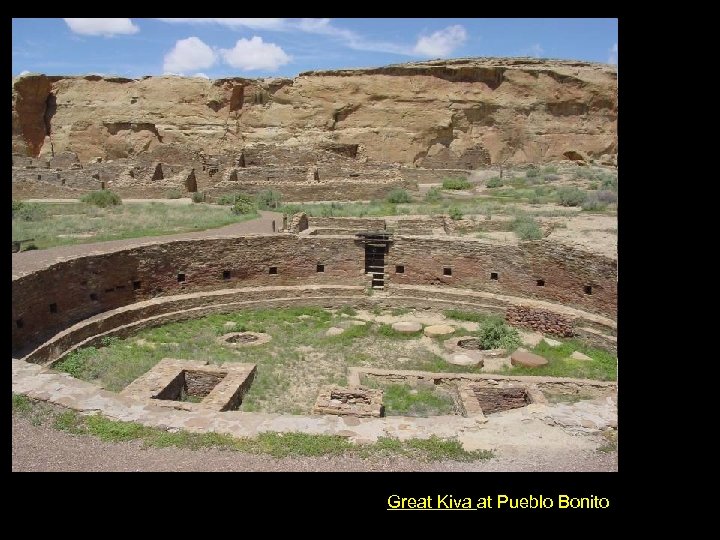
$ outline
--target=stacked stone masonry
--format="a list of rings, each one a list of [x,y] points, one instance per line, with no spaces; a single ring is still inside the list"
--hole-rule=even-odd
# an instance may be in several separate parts
[[[542,333],[549,334],[561,337],[570,337],[574,335],[574,324],[572,320],[563,316],[546,310],[530,308],[523,306],[512,306],[507,309],[506,316],[506,320],[510,325],[533,329]]]
[[[101,313],[142,301],[160,297],[222,290],[235,287],[305,286],[311,285],[369,287],[370,279],[364,272],[364,246],[353,236],[256,235],[252,236],[152,243],[128,249],[92,254],[54,263],[37,271],[14,277],[12,284],[12,339],[14,351],[38,344],[75,323]],[[485,244],[481,239],[450,239],[394,236],[385,262],[388,268],[404,266],[404,273],[388,273],[387,292],[403,286],[430,286],[446,288],[449,293],[460,289],[535,299],[560,304],[615,319],[616,285],[615,261],[593,254],[540,241],[516,245]],[[584,294],[584,285],[592,283],[593,295]],[[542,276],[545,280],[545,287],[537,287],[536,280]],[[445,275],[444,268],[452,268],[452,275]],[[317,272],[317,264],[323,265],[325,271]],[[491,272],[497,273],[499,279],[490,279]],[[225,279],[226,271],[230,271],[230,279]]]

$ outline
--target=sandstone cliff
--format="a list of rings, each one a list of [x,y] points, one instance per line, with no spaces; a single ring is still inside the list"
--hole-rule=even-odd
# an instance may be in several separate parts
[[[175,152],[234,153],[260,144],[294,152],[332,146],[371,160],[432,168],[471,169],[498,162],[535,162],[616,154],[617,76],[614,66],[581,62],[522,59],[462,59],[403,64],[371,69],[306,72],[293,79],[250,79],[238,78],[211,80],[170,76],[137,79],[27,75],[13,80],[13,153],[29,156],[46,156],[53,152],[75,152],[83,162],[96,157],[119,159],[171,149]]]

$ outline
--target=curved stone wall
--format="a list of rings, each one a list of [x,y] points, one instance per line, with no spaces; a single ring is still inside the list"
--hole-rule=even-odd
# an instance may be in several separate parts
[[[613,259],[541,241],[502,246],[478,239],[395,236],[386,256],[386,291],[370,299],[364,294],[371,280],[364,272],[364,246],[353,236],[257,235],[231,238],[154,242],[127,249],[102,252],[61,261],[12,279],[13,355],[24,357],[52,338],[59,339],[76,323],[98,321],[96,329],[88,327],[69,341],[33,353],[36,362],[51,361],[69,347],[96,334],[128,324],[121,313],[143,311],[134,320],[206,306],[206,310],[217,310],[219,305],[259,305],[269,301],[303,303],[317,297],[319,302],[331,303],[329,298],[349,297],[355,302],[402,301],[406,304],[466,305],[475,309],[503,310],[504,306],[528,303],[557,312],[572,310],[574,317],[613,333],[616,305],[616,263]]]

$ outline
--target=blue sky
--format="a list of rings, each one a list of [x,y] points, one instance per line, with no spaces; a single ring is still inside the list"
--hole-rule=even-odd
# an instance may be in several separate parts
[[[618,19],[282,19],[276,18],[254,19],[223,18],[187,19],[105,19],[13,18],[12,47],[12,75],[35,72],[57,75],[97,74],[135,77],[168,73],[215,78],[230,76],[262,77],[267,76],[295,76],[301,71],[376,66],[429,59],[475,56],[526,56],[617,63]]]

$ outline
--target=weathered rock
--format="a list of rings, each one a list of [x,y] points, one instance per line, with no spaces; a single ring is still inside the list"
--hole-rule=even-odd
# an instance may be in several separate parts
[[[401,333],[414,333],[418,332],[422,330],[422,324],[418,322],[406,321],[402,321],[392,324],[393,331],[394,330]]]
[[[544,358],[536,354],[517,350],[511,356],[511,364],[515,366],[532,367],[540,367],[548,364],[548,361]]]
[[[342,334],[345,330],[343,328],[335,327],[330,327],[326,332],[326,336],[334,336]]]
[[[447,360],[447,362],[455,365],[470,366],[483,366],[483,360],[480,354],[468,354],[458,353],[450,356]]]
[[[561,342],[550,338],[544,337],[543,339],[549,346],[553,347],[557,347],[563,344]]]
[[[233,321],[229,321],[223,324],[225,329],[230,330],[234,329],[237,325],[237,323]]]
[[[446,325],[434,325],[425,327],[424,334],[429,337],[439,337],[452,334],[455,330],[452,326]]]
[[[335,152],[356,158],[361,151],[366,159],[442,168],[473,168],[503,160],[522,162],[608,155],[609,162],[616,151],[617,73],[615,66],[585,62],[531,59],[472,58],[429,61],[367,69],[305,72],[294,79],[215,79],[169,76],[134,79],[94,76],[52,77],[30,75],[13,80],[13,147],[23,154],[37,155],[46,139],[45,115],[47,98],[52,93],[62,105],[51,118],[55,151],[75,150],[83,162],[96,155],[112,158],[135,155],[163,145],[177,144],[189,151],[227,152],[236,155],[238,148],[259,144],[290,146],[324,145]]]
[[[592,358],[579,351],[575,351],[571,354],[570,358],[577,360],[586,361],[592,360]]]

